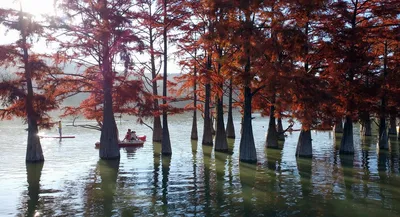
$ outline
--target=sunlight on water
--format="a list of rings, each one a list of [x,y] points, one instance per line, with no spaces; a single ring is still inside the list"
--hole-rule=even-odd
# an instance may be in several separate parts
[[[314,157],[310,159],[295,159],[295,153],[299,131],[288,134],[281,150],[264,148],[264,141],[269,119],[255,115],[253,125],[258,161],[256,165],[239,163],[239,136],[228,141],[231,152],[227,154],[215,152],[212,147],[204,146],[199,142],[190,140],[191,118],[189,114],[177,116],[170,117],[170,130],[173,155],[169,157],[161,156],[161,144],[151,142],[151,131],[144,126],[138,126],[134,120],[123,121],[118,124],[121,139],[128,128],[134,129],[138,135],[147,135],[148,140],[143,147],[121,149],[121,159],[117,161],[99,161],[98,150],[94,148],[94,143],[99,140],[100,132],[92,130],[69,126],[63,126],[63,135],[76,135],[75,139],[60,139],[47,138],[41,140],[46,161],[42,164],[25,164],[26,134],[25,127],[19,122],[0,122],[0,133],[3,140],[0,146],[0,173],[3,177],[0,181],[0,216],[199,216],[372,216],[400,216],[399,142],[394,137],[390,137],[391,150],[387,151],[376,149],[376,136],[360,139],[359,129],[355,126],[355,154],[351,156],[342,156],[337,153],[341,135],[336,135],[331,132],[312,132]],[[57,128],[43,133],[47,135],[58,135]],[[236,135],[240,132],[240,123],[235,121]],[[202,124],[201,119],[198,127],[199,135],[202,135]]]

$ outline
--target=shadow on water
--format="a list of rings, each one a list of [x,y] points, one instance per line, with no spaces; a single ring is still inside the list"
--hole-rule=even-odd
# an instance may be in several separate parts
[[[40,215],[38,209],[39,211],[40,204],[39,200],[40,186],[40,180],[43,167],[44,163],[26,163],[27,178],[28,186],[28,196],[27,207],[25,216],[35,216]]]
[[[89,184],[86,188],[87,200],[85,206],[85,216],[112,216],[116,214],[113,206],[114,202],[114,198],[116,194],[117,182],[118,175],[120,162],[119,160],[99,160],[96,166],[94,183]],[[100,177],[100,182],[96,177],[98,176]]]

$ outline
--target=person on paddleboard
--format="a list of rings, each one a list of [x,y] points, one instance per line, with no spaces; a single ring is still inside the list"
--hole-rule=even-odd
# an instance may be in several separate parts
[[[61,119],[58,123],[58,128],[60,140],[62,137],[62,126]]]

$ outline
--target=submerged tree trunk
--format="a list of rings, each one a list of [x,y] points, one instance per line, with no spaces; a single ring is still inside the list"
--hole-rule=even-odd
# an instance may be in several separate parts
[[[343,133],[343,125],[341,117],[338,121],[337,119],[337,121],[334,128],[335,133]]]
[[[380,149],[384,149],[388,150],[389,148],[388,138],[386,126],[386,119],[384,115],[383,114],[380,118],[379,127],[379,137],[378,135],[379,140],[378,144]]]
[[[116,159],[120,158],[120,155],[118,141],[117,128],[114,115],[113,108],[112,88],[113,88],[114,73],[112,70],[112,59],[110,56],[110,49],[109,45],[110,39],[110,33],[106,31],[101,33],[102,35],[102,56],[101,71],[103,78],[103,90],[104,94],[103,111],[103,124],[101,128],[100,145],[99,155],[101,159],[109,160],[110,159]],[[100,16],[101,16],[102,20],[109,20],[109,14],[107,11],[107,3],[102,4],[102,8],[103,11]]]
[[[164,64],[163,85],[163,116],[162,137],[162,155],[171,155],[172,153],[171,147],[170,136],[168,127],[167,114],[167,109],[165,105],[167,105],[166,96],[167,98],[167,22],[166,24],[167,16],[167,0],[163,0],[164,20],[163,34],[164,54],[163,52],[164,59]]]
[[[271,106],[270,113],[269,125],[266,140],[266,146],[269,148],[279,148],[278,143],[278,134],[276,130],[275,117],[274,115],[275,111],[275,107],[273,106]]]
[[[43,151],[41,146],[40,139],[37,135],[38,133],[38,125],[37,123],[38,115],[34,109],[33,103],[34,97],[32,81],[32,74],[31,67],[29,61],[29,57],[28,48],[26,42],[27,38],[26,37],[26,32],[24,22],[21,15],[20,23],[21,25],[22,44],[24,67],[25,73],[24,73],[26,81],[27,87],[26,106],[25,110],[27,115],[28,131],[27,145],[26,156],[26,162],[40,162],[44,161]]]
[[[360,130],[361,136],[372,136],[371,122],[370,115],[368,112],[361,114],[361,125]]]
[[[108,70],[108,66],[103,67],[104,73],[104,97],[103,120],[103,124],[101,128],[100,147],[99,154],[100,158],[105,160],[112,159],[116,159],[120,158],[120,155],[118,141],[117,128],[112,107],[113,103],[112,96],[112,81],[110,75],[112,72]],[[108,61],[104,60],[106,65]]]
[[[346,118],[344,126],[343,135],[340,146],[340,153],[343,154],[354,154],[354,150],[353,133],[353,123],[351,117],[347,115]]]
[[[381,106],[379,128],[379,133],[378,137],[379,139],[378,143],[380,149],[389,149],[388,138],[386,126],[386,108],[387,104],[386,99],[386,92],[385,87],[386,83],[387,71],[387,42],[385,41],[384,57],[383,76],[384,84],[382,88],[383,94],[381,100]]]
[[[197,110],[195,107],[195,111],[194,109],[193,113],[192,128],[191,133],[191,139],[194,140],[198,140],[197,122]]]
[[[217,151],[224,152],[228,152],[228,145],[227,140],[224,123],[223,110],[223,100],[222,96],[217,98],[217,112],[216,127],[215,146],[215,150]]]
[[[204,120],[203,133],[202,144],[205,145],[213,146],[212,129],[212,125],[210,111],[210,106],[211,90],[211,86],[209,78],[208,77],[205,86],[205,95],[204,114]],[[208,55],[207,62],[207,69],[211,69],[211,55]]]
[[[223,100],[223,94],[220,95],[216,94],[216,126],[215,147],[215,151],[226,152],[228,152],[228,146],[226,134],[224,121]],[[222,66],[221,63],[218,63],[217,71],[218,75],[220,75]],[[219,59],[222,59],[222,51],[220,48],[218,51],[219,55]],[[221,90],[223,90],[223,82],[218,83],[218,85]]]
[[[229,85],[229,90],[228,107],[228,117],[226,131],[228,139],[229,138],[235,138],[235,130],[233,120],[233,110],[232,106],[233,100],[233,86],[232,84],[233,82],[231,77]]]
[[[278,136],[278,140],[283,141],[285,141],[285,137],[282,123],[282,118],[279,117],[277,123],[278,121],[278,132],[277,130]]]
[[[240,161],[253,163],[257,162],[257,159],[255,146],[252,125],[251,109],[252,110],[251,104],[252,98],[250,87],[246,86],[244,88],[244,110],[243,119],[242,130],[242,134],[240,142]]]
[[[197,69],[196,64],[195,62],[194,69],[194,75],[195,79],[193,85],[193,103],[194,107],[192,124],[191,135],[191,139],[194,140],[198,140],[197,122]],[[197,50],[195,50],[195,54],[194,56],[196,62],[197,56]]]
[[[397,135],[396,122],[396,117],[395,115],[391,115],[390,118],[390,125],[389,132],[387,132],[391,135]]]
[[[296,156],[303,157],[312,157],[312,143],[311,130],[308,130],[302,129],[300,133],[300,134],[297,145]]]

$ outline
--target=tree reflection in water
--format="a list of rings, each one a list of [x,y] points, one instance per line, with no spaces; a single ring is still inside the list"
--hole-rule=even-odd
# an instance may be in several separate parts
[[[39,200],[40,186],[40,180],[43,167],[44,163],[42,162],[40,163],[26,163],[27,178],[28,186],[28,196],[29,198],[27,202],[27,207],[25,216],[36,216],[41,215]]]
[[[171,156],[161,156],[162,164],[162,201],[163,205],[162,206],[163,213],[164,215],[168,215],[168,184],[170,172]]]
[[[112,216],[116,214],[113,204],[117,186],[117,181],[120,162],[118,158],[118,160],[99,160],[96,167],[94,183],[89,184],[86,188],[85,216]],[[95,177],[100,177],[100,180],[99,180]]]

